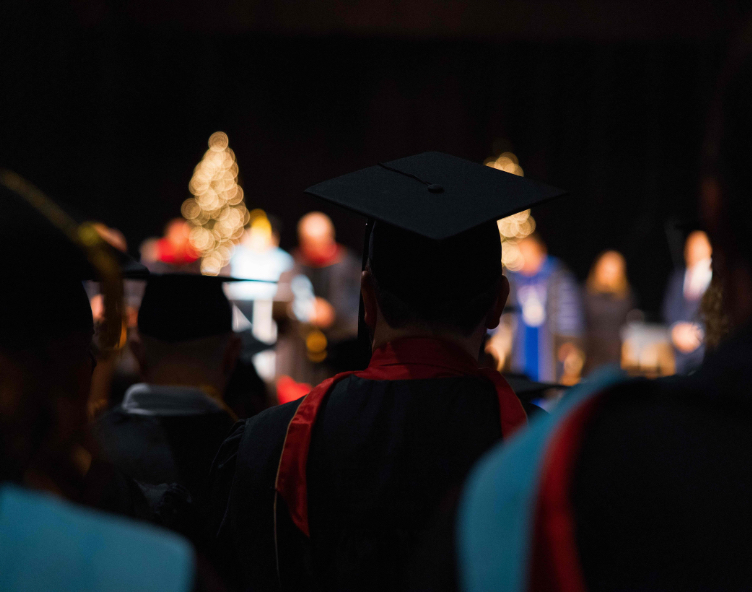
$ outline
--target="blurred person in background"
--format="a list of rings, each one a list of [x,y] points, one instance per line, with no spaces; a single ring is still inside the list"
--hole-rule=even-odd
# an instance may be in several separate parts
[[[158,239],[148,239],[142,243],[140,248],[141,256],[141,261],[150,271],[160,273],[179,272],[200,273],[200,256],[190,241],[190,224],[182,218],[176,218],[169,221],[165,228],[163,237]]]
[[[279,223],[276,217],[267,215],[262,210],[253,210],[250,214],[251,218],[250,225],[245,231],[239,244],[235,246],[230,263],[230,275],[240,279],[249,279],[268,280],[272,282],[279,280],[281,274],[292,268],[294,262],[292,256],[279,247]],[[234,300],[271,300],[274,296],[277,287],[272,283],[248,282],[234,282],[227,285],[227,294]],[[253,315],[245,314],[249,319]]]
[[[503,330],[512,330],[510,370],[522,374],[536,381],[574,383],[580,378],[584,360],[582,345],[584,334],[584,324],[580,290],[574,277],[561,261],[549,255],[545,244],[538,234],[534,233],[518,242],[523,264],[519,271],[507,271],[511,289],[509,305],[513,312],[505,313],[498,341],[503,340]],[[492,337],[490,343],[492,350],[497,340]],[[502,361],[505,356],[503,352],[498,356]]]
[[[704,354],[704,330],[699,313],[701,300],[712,279],[712,269],[711,265],[712,249],[706,233],[701,230],[693,230],[686,239],[684,251],[685,268],[676,270],[670,277],[663,304],[663,320],[669,325],[672,344],[675,352],[675,366],[677,374],[685,374],[697,368],[702,362]]]
[[[277,290],[277,282],[282,274],[293,267],[293,257],[279,247],[279,222],[275,217],[269,216],[261,210],[253,210],[250,214],[250,224],[244,233],[240,244],[236,245],[230,262],[230,275],[240,279],[250,279],[269,280],[270,283],[256,282],[234,282],[226,284],[226,294],[251,323],[251,332],[255,338],[266,344],[273,344],[277,338],[277,326],[273,318],[273,303]],[[259,353],[253,357],[253,363],[260,376],[270,384],[275,378],[276,354],[273,348]]]
[[[635,300],[627,278],[625,258],[618,251],[605,251],[596,259],[587,278],[584,299],[584,306],[586,333],[586,357],[585,372],[587,373],[601,366],[609,364],[620,364],[622,343],[620,331],[626,323],[628,314],[635,307]]]
[[[293,268],[281,275],[277,298],[290,303],[280,321],[280,336],[277,347],[277,376],[289,376],[297,382],[315,384],[336,373],[335,367],[348,352],[348,346],[357,336],[361,264],[348,248],[336,242],[334,225],[329,217],[320,212],[310,212],[298,222],[298,247],[295,251]]]

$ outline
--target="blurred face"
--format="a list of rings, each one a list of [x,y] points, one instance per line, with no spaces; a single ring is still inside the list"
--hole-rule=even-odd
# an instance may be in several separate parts
[[[309,253],[327,253],[333,247],[335,240],[335,234],[333,225],[328,216],[318,212],[313,212],[303,217],[298,226],[299,244],[302,250]]]
[[[687,267],[692,267],[701,261],[710,259],[712,254],[712,248],[705,232],[699,230],[691,233],[687,239],[685,246],[685,260]]]
[[[262,252],[277,245],[271,226],[268,221],[264,219],[258,222],[254,222],[246,232],[243,238],[243,244],[252,250]]]
[[[597,284],[604,286],[614,287],[623,282],[625,275],[625,263],[623,257],[618,253],[610,250],[602,255],[597,264],[595,272],[596,280]]]
[[[180,220],[175,220],[168,225],[165,235],[166,239],[173,245],[178,246],[186,245],[189,239],[190,228],[187,222]]]
[[[523,275],[530,276],[534,275],[539,271],[545,260],[547,254],[544,245],[536,239],[532,237],[527,237],[519,242],[518,246],[523,260],[523,265],[520,271]]]

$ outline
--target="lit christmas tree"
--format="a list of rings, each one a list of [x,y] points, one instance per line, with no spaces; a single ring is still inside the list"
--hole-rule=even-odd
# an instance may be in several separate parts
[[[244,227],[250,220],[250,215],[244,203],[244,192],[238,184],[238,167],[234,153],[229,147],[228,136],[223,132],[215,132],[209,139],[209,148],[195,169],[189,184],[189,189],[193,197],[186,200],[181,207],[182,216],[191,224],[190,241],[201,256],[201,272],[206,275],[218,275],[223,267],[229,263],[235,245],[242,236]]]

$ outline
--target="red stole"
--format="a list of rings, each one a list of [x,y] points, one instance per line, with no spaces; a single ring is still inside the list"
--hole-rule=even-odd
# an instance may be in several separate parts
[[[427,338],[407,338],[389,343],[374,352],[367,370],[341,373],[319,384],[302,401],[289,425],[281,456],[275,485],[276,491],[286,502],[293,522],[306,536],[310,536],[308,520],[306,467],[313,426],[322,402],[336,383],[352,375],[368,380],[401,380],[475,376],[484,378],[492,382],[496,390],[499,402],[502,437],[507,438],[518,428],[527,423],[526,415],[518,398],[501,374],[489,368],[479,368],[476,360],[457,346],[442,340]]]

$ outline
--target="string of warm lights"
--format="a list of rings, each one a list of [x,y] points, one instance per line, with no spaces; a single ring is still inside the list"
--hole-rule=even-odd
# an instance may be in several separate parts
[[[522,268],[523,262],[522,256],[518,245],[519,241],[533,233],[537,227],[529,209],[497,221],[502,243],[502,265],[512,271],[517,271]],[[504,152],[497,157],[490,157],[484,161],[484,165],[520,176],[524,176],[523,170],[519,163],[518,158],[512,152]]]
[[[195,169],[188,188],[193,196],[182,204],[181,211],[184,218],[191,224],[190,239],[191,243],[201,256],[201,273],[208,275],[218,275],[223,267],[229,263],[235,245],[242,236],[244,227],[250,220],[250,215],[244,203],[244,193],[238,182],[238,167],[234,152],[230,149],[228,136],[223,132],[216,132],[209,137],[209,148]]]

